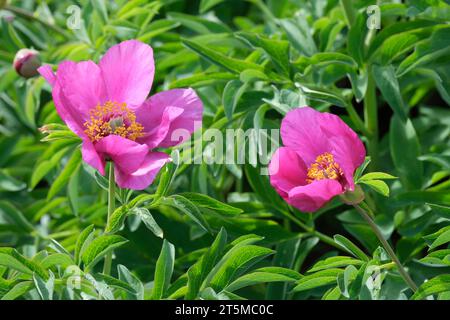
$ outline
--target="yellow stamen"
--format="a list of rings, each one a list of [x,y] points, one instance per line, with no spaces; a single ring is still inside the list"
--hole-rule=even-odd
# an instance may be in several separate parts
[[[102,105],[98,105],[90,111],[90,119],[84,123],[86,130],[84,131],[91,141],[95,142],[111,134],[117,135],[134,141],[138,138],[143,136],[143,127],[140,123],[136,122],[136,116],[134,112],[128,108],[125,103],[118,103],[109,101]]]
[[[338,163],[335,162],[332,154],[327,152],[318,156],[315,161],[308,169],[306,182],[309,184],[316,180],[331,179],[338,180],[343,176],[343,172]]]

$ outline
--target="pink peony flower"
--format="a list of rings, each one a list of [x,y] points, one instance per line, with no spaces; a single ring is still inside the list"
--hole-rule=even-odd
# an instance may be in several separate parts
[[[150,185],[159,171],[170,159],[166,153],[155,151],[155,148],[175,146],[183,141],[170,139],[175,129],[183,129],[191,133],[195,130],[194,123],[202,119],[203,106],[201,101],[192,89],[176,89],[158,93],[147,99],[153,81],[154,71],[153,49],[149,46],[133,39],[119,43],[110,48],[101,59],[98,65],[91,61],[74,62],[66,60],[60,64],[55,75],[49,65],[43,65],[38,71],[52,86],[52,96],[58,113],[67,126],[82,139],[82,152],[83,160],[96,169],[103,175],[105,174],[105,160],[114,161],[116,181],[119,187],[140,190]]]
[[[269,171],[271,184],[276,190],[288,203],[302,211],[311,212],[318,210],[335,196],[354,189],[353,173],[364,161],[366,152],[363,144],[355,132],[346,125],[338,116],[328,113],[321,113],[309,107],[293,109],[283,119],[281,127],[281,136],[285,147],[280,147],[273,156],[269,165]]]

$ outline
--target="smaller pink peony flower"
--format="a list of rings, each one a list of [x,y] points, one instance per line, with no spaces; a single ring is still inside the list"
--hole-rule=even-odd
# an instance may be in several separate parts
[[[309,107],[293,109],[284,118],[281,125],[281,136],[285,146],[278,149],[273,156],[269,165],[270,182],[277,192],[291,205],[302,211],[311,212],[318,210],[334,197],[347,191],[353,191],[355,187],[353,176],[354,172],[364,161],[366,152],[363,144],[355,132],[344,123],[338,116],[328,113],[321,113]]]
[[[170,159],[168,154],[154,149],[175,146],[183,141],[172,139],[172,133],[179,128],[191,133],[195,130],[194,124],[202,120],[203,104],[193,89],[175,89],[158,93],[147,99],[153,81],[154,71],[153,49],[149,46],[136,40],[127,40],[111,47],[101,59],[98,65],[91,61],[74,62],[66,61],[60,64],[55,75],[49,65],[43,65],[38,71],[53,87],[52,94],[57,112],[68,127],[82,139],[82,159],[104,175],[106,160],[114,161],[116,182],[119,187],[139,190],[144,189],[150,185],[159,171]]]

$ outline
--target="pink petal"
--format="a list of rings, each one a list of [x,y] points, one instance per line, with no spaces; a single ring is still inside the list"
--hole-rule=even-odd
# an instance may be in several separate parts
[[[93,61],[84,61],[77,63],[70,61],[65,61],[59,65],[57,73],[57,82],[60,84],[65,96],[70,103],[75,112],[79,113],[84,120],[89,119],[89,110],[100,104],[103,104],[106,100],[106,92],[100,68]]]
[[[52,69],[50,65],[46,64],[38,68],[38,72],[48,81],[51,86],[53,86],[56,80],[56,76]]]
[[[304,161],[307,166],[314,162],[317,156],[326,152],[331,152],[331,147],[319,124],[319,121],[323,114],[309,107],[305,107],[292,110],[286,115],[281,124],[281,135],[284,145],[289,148],[296,151]]]
[[[56,110],[59,115],[64,122],[68,127],[72,131],[79,136],[84,139],[86,138],[86,134],[84,132],[85,129],[83,125],[85,121],[81,113],[77,112],[77,111],[66,97],[64,94],[59,81],[56,81],[52,90],[52,95]]]
[[[358,136],[348,125],[337,116],[329,113],[324,113],[320,121],[320,125],[324,133],[328,138],[330,143],[333,147],[331,152],[334,156],[335,160],[340,166],[344,173],[347,188],[353,191],[354,185],[353,176],[354,172],[364,161],[366,154],[365,148]]]
[[[94,145],[96,150],[102,158],[110,158],[119,170],[123,172],[129,174],[136,171],[141,165],[144,160],[146,155],[149,150],[145,144],[140,144],[136,142],[117,135],[110,135],[103,138]]]
[[[143,43],[136,40],[128,40],[113,46],[108,50],[102,58],[99,63],[105,84],[107,93],[109,100],[120,103],[125,102],[130,107],[134,108],[140,106],[145,100],[148,95],[152,85],[154,74],[154,68],[153,51],[151,47]]]
[[[288,195],[288,203],[302,211],[309,212],[313,212],[319,209],[323,206],[335,196],[343,193],[343,189],[341,185],[338,181],[329,179],[322,180],[318,180],[306,185],[297,187],[291,190]]]
[[[134,172],[130,174],[125,173],[118,168],[117,167],[115,171],[116,177],[116,181],[119,187],[123,188],[127,188],[137,190],[142,190],[148,187],[153,181],[160,170],[166,163],[170,161],[170,156],[162,152],[151,152],[146,156],[139,169]]]
[[[333,154],[335,162],[338,163],[344,172],[346,188],[353,190],[354,186],[353,176],[354,170],[363,163],[366,154],[364,146],[356,133],[343,121],[338,116],[328,113],[322,113],[308,107],[291,110],[282,122],[281,133],[284,144],[296,151],[308,166],[315,160],[317,156],[326,152]]]
[[[289,191],[294,188],[305,184],[306,175],[307,169],[305,164],[295,151],[285,147],[280,147],[274,154],[269,165],[269,172],[271,184],[282,197],[287,200],[288,198]]]
[[[105,174],[105,160],[99,154],[96,150],[94,145],[90,140],[86,139],[84,139],[82,146],[82,156],[83,160],[91,166],[96,169],[103,175]]]
[[[183,113],[184,110],[182,108],[172,107],[168,107],[164,109],[164,110],[160,120],[160,123],[155,125],[151,130],[148,126],[152,121],[147,121],[143,123],[147,123],[147,129],[144,125],[144,130],[150,130],[144,134],[146,135],[139,140],[143,142],[141,143],[145,143],[152,149],[160,145],[161,143],[166,137],[169,131],[172,122]],[[150,111],[146,113],[151,116],[152,112]]]
[[[175,130],[182,129],[188,134],[192,134],[201,124],[203,109],[203,104],[193,89],[175,89],[158,93],[152,96],[136,111],[137,121],[143,125],[147,134],[143,141],[153,148],[154,146],[163,147],[171,147],[184,141],[178,136]]]
[[[56,81],[58,80],[50,65],[44,65],[38,69],[39,73],[46,79],[53,88],[52,91],[52,96],[54,101],[55,107],[59,115],[69,128],[78,135],[83,138],[85,137],[83,124],[84,120],[80,113],[76,111],[73,107],[71,103],[64,94],[60,82]]]

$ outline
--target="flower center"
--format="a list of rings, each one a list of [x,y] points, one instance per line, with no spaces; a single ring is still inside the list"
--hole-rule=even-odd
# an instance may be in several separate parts
[[[314,163],[310,165],[308,169],[306,182],[309,184],[316,180],[331,179],[338,180],[343,176],[343,172],[338,163],[335,162],[332,154],[325,152],[317,157]]]
[[[136,122],[136,116],[134,112],[128,108],[127,108],[125,103],[120,104],[112,101],[108,101],[103,105],[98,105],[90,111],[90,119],[84,123],[86,134],[93,143],[105,137],[112,134],[120,136],[134,141],[138,138],[143,136],[143,127],[140,123]]]

